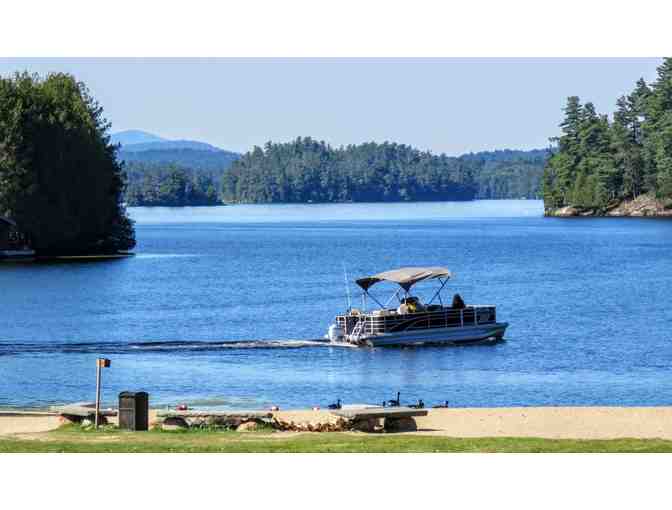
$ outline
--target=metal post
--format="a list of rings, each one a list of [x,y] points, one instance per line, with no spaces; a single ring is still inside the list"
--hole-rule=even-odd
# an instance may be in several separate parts
[[[110,367],[111,363],[109,359],[103,358],[98,358],[96,361],[97,372],[96,373],[96,391],[95,414],[95,428],[97,429],[99,425],[100,421],[100,399],[102,380],[102,368]]]
[[[101,385],[101,360],[97,358],[96,363],[96,393],[95,416],[95,428],[97,429],[99,426],[100,399]]]

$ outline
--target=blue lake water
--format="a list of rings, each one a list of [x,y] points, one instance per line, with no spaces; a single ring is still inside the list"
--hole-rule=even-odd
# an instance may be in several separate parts
[[[566,405],[671,405],[672,397],[672,221],[638,219],[544,219],[539,201],[482,201],[468,203],[363,204],[244,206],[173,209],[131,209],[137,224],[138,245],[135,258],[105,262],[0,265],[0,406],[34,406],[93,399],[95,391],[95,357],[110,357],[113,366],[104,372],[104,399],[111,404],[120,390],[147,390],[155,406],[187,402],[197,406],[258,407],[274,404],[286,407],[325,405],[340,397],[345,402],[380,402],[400,391],[407,402],[422,397],[429,405],[446,399],[456,406]],[[405,265],[445,265],[457,275],[448,285],[447,297],[458,291],[468,303],[494,303],[500,319],[511,323],[504,342],[493,346],[360,349],[319,346],[300,341],[322,337],[335,315],[345,309],[344,263],[351,278]],[[393,287],[373,291],[384,298]]]

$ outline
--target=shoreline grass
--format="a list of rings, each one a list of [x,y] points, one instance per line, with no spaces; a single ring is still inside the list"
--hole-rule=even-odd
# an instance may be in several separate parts
[[[0,453],[46,453],[50,452],[77,453],[248,453],[382,453],[485,452],[530,453],[539,452],[590,453],[645,452],[672,453],[672,441],[656,439],[580,440],[528,438],[457,438],[423,435],[345,433],[308,433],[298,434],[208,431],[164,432],[156,430],[145,432],[131,432],[108,429],[93,431],[82,430],[76,427],[65,427],[52,432],[35,435],[29,439],[20,437],[0,437]]]

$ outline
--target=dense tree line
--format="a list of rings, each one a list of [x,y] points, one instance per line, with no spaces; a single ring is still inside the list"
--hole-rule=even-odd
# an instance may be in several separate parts
[[[221,186],[221,171],[211,171],[180,167],[175,164],[126,163],[125,167],[128,177],[128,184],[125,197],[128,206],[192,206],[221,205],[219,190]]]
[[[13,218],[39,254],[59,254],[104,253],[133,248],[135,244],[134,228],[121,203],[125,182],[123,170],[116,157],[117,147],[110,143],[108,122],[103,118],[103,109],[89,93],[85,85],[66,74],[52,74],[43,79],[26,73],[0,79],[0,214]]]
[[[141,163],[156,166],[165,166],[173,164],[185,168],[196,170],[215,171],[220,172],[230,166],[240,155],[236,153],[222,150],[199,150],[188,148],[179,148],[139,150],[140,145],[153,146],[160,144],[139,144],[122,147],[119,152],[119,159],[127,163]],[[166,145],[172,142],[166,142],[160,145]]]
[[[672,201],[672,58],[666,58],[657,70],[657,79],[650,85],[640,78],[631,94],[619,98],[612,119],[597,113],[591,102],[583,104],[577,96],[569,97],[564,110],[565,117],[561,125],[562,135],[552,140],[557,143],[558,151],[550,158],[545,170],[543,182],[543,195],[546,209],[550,211],[568,205],[604,211],[624,200],[634,198],[647,192],[666,202]]]
[[[367,143],[336,148],[306,136],[287,143],[267,143],[264,148],[256,147],[233,163],[223,178],[223,199],[227,202],[263,203],[284,202],[345,202],[435,200],[472,200],[476,193],[473,172],[478,165],[474,162],[423,152],[408,146],[392,143]]]
[[[126,195],[126,201],[129,206],[215,205],[221,203],[220,192],[229,163],[212,168],[204,168],[196,162],[187,159],[182,163],[170,161],[170,153],[157,161],[125,161],[125,168],[128,175],[128,185]],[[543,169],[549,154],[548,150],[501,150],[466,154],[457,158],[442,158],[449,161],[452,168],[458,166],[471,172],[477,190],[476,199],[499,199],[540,198]],[[326,200],[339,201],[355,200],[341,197],[331,189]],[[402,200],[399,195],[393,195],[385,200]],[[427,198],[406,198],[406,200],[435,199],[444,199],[429,197]],[[276,202],[281,201],[277,195],[271,200]],[[323,201],[318,198],[307,198],[306,200]],[[387,167],[383,164],[383,171],[388,172]],[[351,182],[356,185],[357,181],[353,178]],[[370,160],[376,163],[376,157]]]
[[[474,176],[478,190],[477,199],[536,199],[541,198],[541,182],[545,165],[550,155],[550,150],[532,150],[528,151],[512,150],[501,150],[499,151],[483,152],[461,156],[461,158],[475,161],[479,164]]]

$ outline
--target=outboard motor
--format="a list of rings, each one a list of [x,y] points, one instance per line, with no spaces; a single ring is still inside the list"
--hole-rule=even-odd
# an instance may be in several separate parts
[[[331,324],[328,330],[328,338],[330,342],[338,342],[342,341],[344,337],[344,333],[342,328],[335,324]]]

